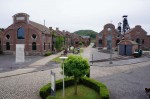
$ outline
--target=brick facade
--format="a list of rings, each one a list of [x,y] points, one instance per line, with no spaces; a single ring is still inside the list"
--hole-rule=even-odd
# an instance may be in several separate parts
[[[2,50],[1,45],[1,38],[2,32],[0,30],[0,52]]]
[[[108,48],[107,47],[107,40],[108,36],[110,36],[111,34],[112,40],[112,48],[118,47],[117,46],[117,45],[120,41],[122,37],[122,35],[116,30],[114,25],[110,23],[108,24],[106,24],[101,32],[96,35],[96,47]]]
[[[137,25],[133,28],[132,28],[128,31],[127,32],[125,35],[125,39],[134,41],[138,43],[141,47],[143,49],[149,49],[150,47],[150,42],[149,44],[150,40],[150,36],[148,36],[146,31],[139,25]]]
[[[112,46],[113,48],[117,47],[117,44],[123,39],[134,41],[138,43],[139,44],[141,49],[145,50],[146,48],[146,50],[150,49],[150,36],[146,34],[148,33],[139,25],[137,25],[133,28],[132,28],[125,33],[124,38],[122,37],[124,36],[120,33],[118,31],[113,24],[106,24],[104,27],[104,28],[101,32],[97,34],[96,39],[96,47],[100,47],[104,48],[107,47],[107,37],[110,33],[112,36]],[[112,29],[110,30],[112,31],[108,31],[108,28]]]
[[[51,46],[52,42],[51,38],[51,34],[48,28],[43,25],[37,23],[29,20],[29,15],[25,13],[18,13],[13,16],[13,24],[12,24],[2,32],[2,49],[4,53],[9,54],[15,54],[16,48],[16,44],[24,44],[25,46],[25,55],[41,55],[46,51],[51,50]],[[22,37],[24,38],[19,38]]]

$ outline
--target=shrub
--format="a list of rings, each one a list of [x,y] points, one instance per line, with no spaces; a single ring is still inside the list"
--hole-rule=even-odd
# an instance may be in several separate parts
[[[104,84],[93,79],[87,78],[88,77],[83,77],[83,78],[79,80],[79,83],[91,88],[98,92],[100,95],[101,99],[109,99],[109,92],[106,86],[105,84],[104,86]],[[40,89],[40,93],[39,93],[42,99],[46,99],[46,96],[47,98],[50,94],[51,90],[51,86],[52,85],[48,84],[44,86]],[[74,85],[74,81],[73,78],[65,78],[65,87],[71,86]],[[63,84],[62,80],[63,79],[56,81],[56,90],[62,89],[62,82]]]
[[[53,53],[49,51],[45,53],[44,56],[48,56],[52,54]]]
[[[132,54],[134,55],[132,56],[137,57],[141,57],[143,53],[142,50],[139,50],[138,52],[138,50]]]
[[[102,99],[109,99],[109,92],[106,86],[107,85],[105,85],[102,83],[90,78],[85,77],[81,79],[80,82],[85,85],[93,89],[99,93],[101,98]]]

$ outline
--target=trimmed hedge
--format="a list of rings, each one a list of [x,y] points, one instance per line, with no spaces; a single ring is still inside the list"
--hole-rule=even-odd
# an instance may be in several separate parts
[[[85,77],[81,79],[80,82],[80,83],[89,87],[93,89],[99,93],[101,98],[102,99],[109,99],[109,92],[106,86],[107,85],[105,85],[102,83],[90,78]]]
[[[49,94],[50,96],[51,89],[51,85],[49,82],[48,84],[44,86],[40,89],[40,93],[39,93],[41,98],[44,99],[46,99],[46,96],[47,98]],[[74,79],[72,78],[65,78],[65,87],[67,87],[73,85],[74,85]],[[63,87],[62,83],[63,85],[63,80],[61,79],[59,80],[57,80],[56,83],[56,90],[62,89]]]
[[[79,80],[79,83],[91,88],[98,92],[100,95],[101,99],[109,99],[109,92],[106,86],[105,84],[104,86],[104,84],[93,79],[87,77],[83,77],[83,78]],[[49,96],[51,91],[51,87],[50,83],[46,85],[41,88],[39,93],[41,98],[44,99]],[[71,86],[74,85],[74,79],[72,78],[65,78],[65,87]],[[62,89],[63,86],[61,85],[63,84],[62,79],[57,81],[56,82],[56,90]]]

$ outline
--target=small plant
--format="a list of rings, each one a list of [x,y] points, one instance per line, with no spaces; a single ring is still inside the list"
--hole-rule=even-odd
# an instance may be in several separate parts
[[[48,56],[52,54],[53,53],[49,51],[45,53],[44,56]]]

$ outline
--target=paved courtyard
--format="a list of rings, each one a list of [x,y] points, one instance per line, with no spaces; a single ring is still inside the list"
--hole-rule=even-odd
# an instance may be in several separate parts
[[[23,63],[16,63],[15,60],[15,55],[0,55],[0,73],[3,72],[14,70],[21,68],[27,67],[27,66],[36,61],[43,58],[42,56],[25,56],[25,62]]]
[[[132,63],[132,61],[126,61],[129,64],[124,64],[118,65],[123,62],[122,61],[125,63],[125,60],[115,61],[117,65],[109,65],[108,62],[98,62],[94,63],[91,67],[91,77],[106,84],[107,85],[109,90],[110,90],[110,95],[111,99],[147,99],[149,98],[145,95],[144,88],[146,87],[150,87],[150,63],[149,58],[148,58],[143,59],[143,58],[136,61],[135,59],[134,61],[139,63]],[[60,74],[61,70],[58,64],[56,64],[57,66],[56,65],[57,68],[52,69],[51,66],[46,66],[42,65],[38,66],[34,63],[33,63],[27,68],[23,68],[9,72],[6,72],[0,73],[0,99],[40,99],[39,94],[39,88],[44,85],[50,82],[50,70],[53,70],[56,74],[57,79],[63,78]],[[91,58],[91,52],[92,54],[94,50],[95,55],[99,56],[99,54],[103,54],[104,58],[109,56],[107,53],[105,57],[103,53],[101,53],[96,50],[89,47],[85,49],[83,54],[82,55],[87,58]],[[35,63],[37,63],[38,64],[41,62],[39,61]],[[144,59],[148,59],[147,60],[143,62]],[[13,76],[10,75],[14,74],[13,75]],[[6,76],[9,75],[9,77]]]

